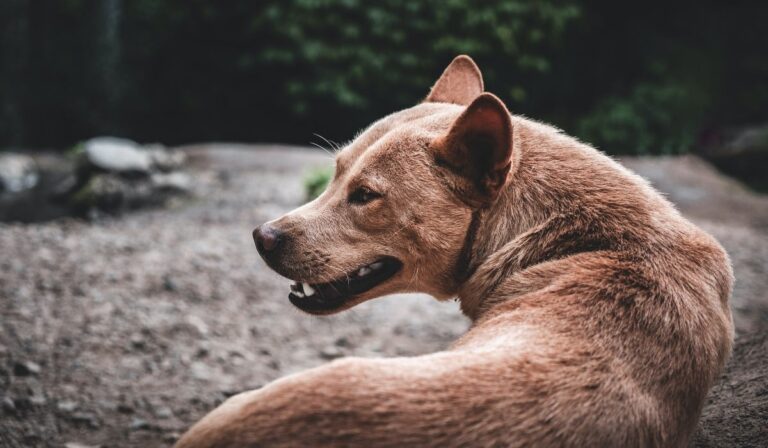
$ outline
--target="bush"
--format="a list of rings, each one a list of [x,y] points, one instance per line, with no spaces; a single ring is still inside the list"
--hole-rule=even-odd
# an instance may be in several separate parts
[[[318,168],[308,173],[304,178],[304,184],[306,199],[307,201],[311,201],[320,195],[324,191],[333,175],[333,169],[329,167],[327,168]]]

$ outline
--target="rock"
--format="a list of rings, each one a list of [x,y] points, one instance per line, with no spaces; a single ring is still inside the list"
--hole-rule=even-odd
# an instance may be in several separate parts
[[[79,407],[78,403],[72,400],[65,400],[57,402],[57,411],[64,413],[70,413],[75,411]]]
[[[178,285],[174,279],[171,276],[167,275],[163,277],[163,286],[166,291],[170,292],[174,292],[178,290],[179,289]]]
[[[344,356],[344,353],[336,346],[327,346],[321,350],[320,354],[322,358],[327,360],[339,358]]]
[[[2,402],[2,407],[4,411],[5,412],[9,414],[15,414],[16,412],[16,405],[14,401],[11,397],[3,397]]]
[[[14,193],[33,188],[38,183],[39,177],[37,166],[33,158],[24,155],[11,153],[5,154],[0,154],[0,192],[7,192]]]
[[[141,333],[135,333],[131,335],[130,340],[132,348],[136,349],[137,350],[143,350],[147,347],[146,341],[144,337]]]
[[[204,321],[199,317],[195,315],[188,315],[185,320],[200,336],[206,336],[209,331],[208,327]]]
[[[167,419],[173,417],[173,413],[171,409],[170,408],[166,406],[162,406],[154,409],[153,412],[155,416],[156,417],[160,419]]]
[[[140,418],[133,418],[129,426],[130,431],[131,430],[142,430],[149,429],[151,426],[148,422]]]
[[[148,173],[152,167],[152,156],[146,151],[142,150],[138,144],[130,140],[112,137],[98,137],[89,140],[83,143],[83,154],[87,163],[97,168],[110,172],[129,172]]]
[[[199,380],[208,380],[212,377],[212,373],[210,368],[203,362],[197,361],[190,366],[190,370],[193,377]]]
[[[125,403],[121,403],[117,405],[116,410],[120,413],[127,414],[131,414],[134,412],[134,408],[130,405]]]
[[[14,375],[19,376],[23,376],[38,375],[41,371],[40,365],[32,361],[16,361],[13,366],[13,371]]]
[[[47,399],[42,395],[34,395],[29,398],[29,401],[32,406],[39,407],[46,405],[47,401]]]
[[[190,191],[192,187],[192,179],[188,174],[180,172],[175,172],[171,173],[158,173],[152,174],[150,180],[153,188],[162,191],[167,191],[179,193],[186,193]]]
[[[109,211],[115,211],[123,207],[126,202],[126,198],[132,188],[129,183],[117,176],[108,174],[99,174],[93,176],[71,196],[70,201],[75,208],[85,210],[94,208]]]
[[[100,423],[97,416],[91,412],[77,412],[69,415],[69,419],[74,422],[78,424],[84,425],[92,429],[96,429],[100,427]]]
[[[63,446],[66,448],[101,448],[101,445],[92,445],[84,444],[77,442],[68,442]]]
[[[336,339],[335,344],[338,347],[348,348],[352,346],[351,345],[349,341],[346,337],[343,336]]]
[[[709,135],[701,144],[699,151],[703,157],[725,172],[759,188],[768,189],[768,182],[765,171],[768,161],[768,125],[728,129]]]
[[[174,443],[181,437],[181,433],[177,432],[170,432],[163,435],[163,440],[164,442],[169,444]]]
[[[144,146],[144,150],[149,154],[153,167],[160,171],[167,172],[180,169],[186,161],[186,155],[180,151],[169,150],[162,145],[157,143]]]

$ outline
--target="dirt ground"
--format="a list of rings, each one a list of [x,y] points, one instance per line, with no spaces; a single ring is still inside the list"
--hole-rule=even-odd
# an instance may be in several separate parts
[[[288,281],[267,270],[254,249],[250,231],[257,225],[303,202],[302,175],[313,167],[331,163],[324,153],[312,150],[271,146],[209,145],[188,148],[201,196],[166,209],[146,211],[90,223],[68,219],[38,224],[0,224],[0,446],[139,447],[170,445],[185,428],[229,395],[342,356],[385,356],[422,354],[444,348],[468,327],[455,302],[440,303],[421,295],[400,295],[369,302],[335,317],[317,318],[304,315],[287,303]],[[625,159],[624,164],[646,176],[698,224],[715,235],[730,252],[738,278],[732,303],[740,339],[734,359],[706,409],[695,446],[756,446],[768,436],[768,346],[764,335],[768,325],[768,198],[750,193],[694,157],[659,159]]]

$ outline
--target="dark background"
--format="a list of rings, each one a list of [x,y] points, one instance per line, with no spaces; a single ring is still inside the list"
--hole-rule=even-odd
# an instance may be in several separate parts
[[[768,59],[766,31],[768,11],[765,1],[667,1],[663,2],[571,1],[509,1],[313,0],[217,1],[179,0],[1,0],[0,5],[0,147],[30,147],[67,148],[80,140],[103,134],[174,144],[202,141],[275,141],[305,144],[316,139],[314,132],[341,142],[378,117],[421,100],[446,64],[459,53],[471,54],[484,72],[488,89],[503,98],[513,112],[548,121],[610,153],[666,154],[688,151],[717,138],[725,128],[764,123],[768,101]]]

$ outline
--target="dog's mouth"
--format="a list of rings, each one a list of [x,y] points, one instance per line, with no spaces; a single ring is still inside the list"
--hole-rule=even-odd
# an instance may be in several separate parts
[[[355,297],[372,289],[393,277],[402,267],[402,262],[392,257],[383,257],[374,262],[360,267],[344,276],[330,282],[314,284],[303,282],[296,282],[292,284],[289,299],[293,305],[306,312],[321,314],[336,310]]]

